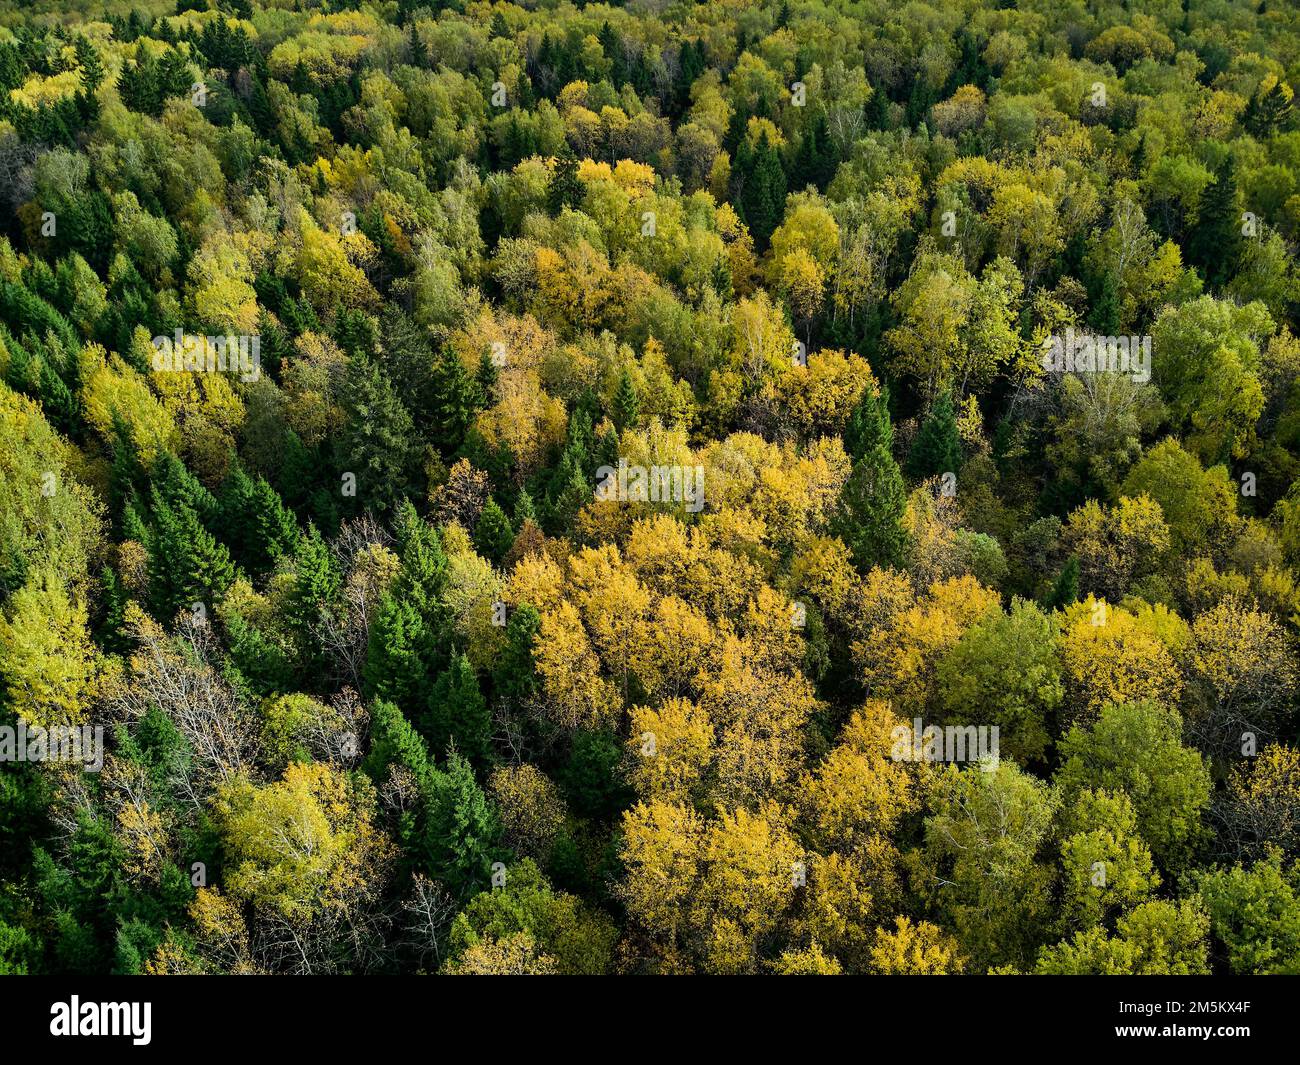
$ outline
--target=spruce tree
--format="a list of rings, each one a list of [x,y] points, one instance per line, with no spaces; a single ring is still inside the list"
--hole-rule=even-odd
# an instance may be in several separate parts
[[[1053,608],[1063,609],[1078,601],[1079,595],[1079,587],[1080,565],[1077,555],[1071,555],[1055,582],[1049,598],[1048,605]]]
[[[922,425],[908,457],[908,473],[917,480],[949,472],[956,474],[961,466],[961,449],[955,414],[950,393],[945,390],[934,403]]]
[[[429,693],[424,721],[424,732],[434,750],[444,750],[452,744],[476,767],[482,768],[487,765],[491,752],[491,715],[473,668],[466,656],[461,654],[454,657],[450,666],[440,675]]]
[[[1119,330],[1121,307],[1118,282],[1114,270],[1107,270],[1103,275],[1099,293],[1093,305],[1089,321],[1093,328],[1102,336],[1114,336]]]
[[[1221,285],[1231,276],[1238,262],[1242,240],[1240,211],[1234,164],[1230,156],[1217,170],[1216,179],[1202,194],[1199,217],[1190,239],[1189,256],[1193,262],[1203,267],[1207,281],[1214,285]]]
[[[418,695],[424,675],[422,654],[425,642],[425,632],[421,618],[410,600],[389,595],[381,604],[370,631],[363,677],[367,697],[388,700],[409,711],[419,705]]]
[[[902,523],[907,503],[906,489],[898,466],[886,447],[876,442],[855,464],[843,488],[831,525],[831,530],[845,542],[859,571],[865,573],[875,566],[902,567],[906,557],[907,537]]]
[[[526,521],[530,521],[537,525],[537,517],[532,497],[526,489],[521,489],[516,500],[513,512],[512,525],[516,533],[521,529]]]
[[[494,499],[489,499],[482,511],[474,530],[473,540],[475,548],[480,554],[494,563],[500,563],[509,551],[514,542],[514,534],[508,518]]]
[[[303,642],[310,646],[316,642],[313,633],[325,610],[330,609],[341,580],[333,555],[314,524],[309,524],[306,534],[301,537],[294,558],[295,577],[286,612]]]
[[[525,704],[537,693],[538,685],[533,650],[540,626],[540,615],[531,605],[521,604],[510,616],[506,628],[506,641],[493,667],[493,682],[496,691],[516,708]]]
[[[877,447],[883,447],[887,453],[892,454],[893,442],[892,422],[889,415],[889,393],[887,388],[882,388],[879,395],[868,386],[848,419],[843,436],[845,449],[852,460],[857,461]]]
[[[93,44],[85,36],[78,36],[74,45],[77,63],[80,68],[83,85],[87,93],[93,94],[102,82],[105,75],[105,69]]]
[[[625,369],[621,374],[617,390],[612,400],[612,420],[620,432],[627,428],[636,426],[639,412],[639,400],[637,392],[629,373]]]
[[[555,168],[548,185],[547,194],[547,207],[552,216],[558,216],[564,207],[575,209],[581,205],[583,189],[578,177],[578,159],[566,142],[556,157]]]
[[[476,416],[482,394],[481,387],[470,375],[458,355],[449,348],[444,348],[435,358],[431,372],[429,417],[432,429],[430,437],[443,455],[448,456],[454,453],[461,445]]]
[[[366,359],[353,358],[350,363],[344,406],[348,417],[341,443],[342,469],[355,474],[358,493],[368,508],[384,513],[404,494],[410,473],[415,436],[413,423],[410,415],[377,365]]]
[[[393,593],[411,602],[427,626],[434,630],[440,629],[443,622],[443,608],[439,597],[446,579],[448,563],[437,529],[416,514],[409,501],[404,501],[403,521],[399,524],[402,567],[393,585]]]
[[[755,149],[752,170],[745,179],[742,197],[744,215],[757,249],[766,250],[773,232],[783,217],[786,193],[786,179],[777,150],[769,144],[767,133],[763,132]]]
[[[492,862],[497,855],[501,829],[496,810],[477,782],[469,761],[453,749],[449,754],[440,782],[438,800],[430,816],[429,837],[436,842],[435,875],[457,895],[468,896],[485,886]]]

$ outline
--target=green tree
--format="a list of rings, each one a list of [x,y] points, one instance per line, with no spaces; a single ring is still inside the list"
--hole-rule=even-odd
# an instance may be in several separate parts
[[[1210,773],[1199,753],[1182,745],[1182,720],[1176,712],[1150,702],[1129,704],[1111,704],[1103,708],[1097,721],[1087,730],[1076,726],[1060,741],[1060,764],[1054,780],[1066,803],[1085,789],[1124,793],[1135,808],[1140,833],[1165,871],[1183,871],[1206,834],[1200,818],[1209,803],[1211,790]]]
[[[849,546],[855,566],[864,573],[874,566],[901,566],[906,556],[908,539],[902,523],[907,504],[906,490],[897,464],[884,444],[876,444],[855,463],[842,491],[831,524],[831,530]]]
[[[408,482],[416,438],[412,419],[379,367],[368,360],[355,358],[350,361],[344,403],[347,419],[340,448],[343,471],[354,475],[358,495],[367,507],[382,512],[390,510],[405,491]]]
[[[514,534],[509,520],[495,499],[489,499],[480,516],[474,530],[474,544],[479,553],[495,563],[500,563],[509,551],[514,541]]]
[[[959,472],[962,460],[961,446],[951,394],[945,390],[934,402],[921,426],[908,457],[908,472],[911,477],[918,479]]]

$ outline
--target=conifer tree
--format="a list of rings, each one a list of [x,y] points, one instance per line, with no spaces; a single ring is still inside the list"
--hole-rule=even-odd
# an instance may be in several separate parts
[[[850,415],[843,434],[845,448],[851,459],[857,461],[877,447],[883,447],[886,452],[892,454],[893,442],[892,422],[889,415],[889,393],[887,388],[882,388],[879,395],[869,387],[864,390],[861,398]]]
[[[439,677],[431,689],[424,718],[424,731],[433,749],[445,749],[452,743],[475,767],[482,768],[487,764],[491,753],[491,714],[472,666],[465,654],[455,655],[450,665]]]
[[[558,216],[564,207],[577,209],[582,201],[583,189],[578,177],[578,159],[566,142],[556,157],[555,168],[548,185],[547,194],[547,208],[553,216]]]
[[[1191,235],[1188,256],[1205,270],[1206,279],[1212,284],[1220,286],[1230,278],[1238,262],[1242,240],[1240,211],[1234,162],[1229,156],[1217,169],[1215,181],[1202,192],[1198,221]]]
[[[363,506],[385,513],[405,491],[411,466],[414,428],[410,415],[377,365],[366,359],[350,359],[349,382],[344,404],[348,419],[341,446],[343,469],[355,475],[358,495],[364,501]]]
[[[461,360],[451,348],[444,348],[434,359],[430,384],[430,419],[432,427],[431,438],[443,455],[451,455],[460,447],[476,416],[482,395],[486,394],[469,374]]]
[[[418,705],[418,693],[422,687],[424,678],[423,657],[426,636],[422,620],[409,599],[390,596],[384,598],[371,627],[363,676],[367,697],[388,700],[409,711]]]
[[[856,462],[842,490],[831,528],[849,548],[855,565],[863,574],[875,566],[901,567],[906,558],[907,538],[902,522],[907,503],[906,491],[898,465],[885,447],[877,442]]]
[[[950,392],[945,390],[935,401],[921,426],[908,458],[908,472],[915,480],[949,473],[957,473],[962,462],[960,441]]]
[[[499,563],[509,551],[514,542],[514,534],[509,521],[504,512],[494,499],[489,499],[480,516],[474,531],[474,545],[479,553],[494,563]]]
[[[612,417],[615,425],[620,432],[627,428],[636,426],[639,412],[639,400],[636,389],[628,372],[624,370],[620,376],[618,387],[612,402]]]
[[[454,749],[449,753],[439,790],[438,801],[430,820],[430,835],[437,845],[436,873],[456,894],[466,895],[485,887],[492,862],[497,855],[501,829],[496,810],[476,781],[472,767],[466,758]]]

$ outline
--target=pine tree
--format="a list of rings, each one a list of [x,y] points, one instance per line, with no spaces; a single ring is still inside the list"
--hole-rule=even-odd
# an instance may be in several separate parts
[[[857,461],[877,447],[883,447],[886,453],[892,454],[893,442],[893,430],[889,412],[889,393],[887,388],[882,388],[879,395],[868,386],[848,419],[843,436],[845,448],[851,459]]]
[[[415,435],[413,423],[410,415],[377,365],[365,359],[352,359],[350,365],[344,405],[348,418],[341,445],[342,469],[354,473],[358,490],[368,507],[384,513],[404,494],[410,473]]]
[[[566,142],[556,157],[555,168],[548,185],[547,194],[547,207],[552,216],[558,216],[564,207],[575,209],[582,203],[583,189],[578,177],[578,159]]]
[[[259,571],[263,566],[266,558],[259,552],[254,515],[254,483],[243,468],[243,464],[235,459],[219,489],[217,514],[218,530],[224,542],[230,546],[239,560],[253,571]]]
[[[388,781],[391,767],[405,770],[413,782],[420,801],[401,809],[397,816],[397,837],[401,846],[402,860],[414,870],[433,876],[439,872],[444,850],[435,833],[435,816],[447,792],[448,779],[433,763],[424,740],[415,730],[396,705],[384,700],[375,700],[371,707],[370,750],[361,767],[378,786]]]
[[[865,573],[875,566],[901,567],[906,559],[907,537],[902,523],[907,503],[906,490],[897,464],[885,446],[876,442],[855,464],[843,488],[831,526],[833,532],[845,542],[859,571]]]
[[[418,696],[424,675],[422,655],[426,635],[421,618],[410,600],[389,595],[385,598],[377,612],[370,631],[363,677],[367,697],[391,701],[408,712],[420,704]]]
[[[1215,285],[1221,285],[1231,276],[1239,259],[1242,235],[1234,164],[1230,156],[1217,170],[1216,179],[1202,194],[1199,217],[1189,243],[1189,256],[1193,262],[1203,267],[1208,281]]]
[[[951,395],[948,391],[944,391],[933,404],[919,431],[908,458],[908,472],[915,480],[948,473],[958,473],[961,463],[961,447]]]
[[[553,483],[555,490],[549,501],[547,529],[553,535],[561,535],[572,528],[573,522],[579,510],[593,500],[593,489],[581,469],[566,456],[558,472],[564,474],[563,479],[557,478]]]
[[[483,510],[475,527],[473,538],[475,549],[482,555],[494,563],[500,563],[509,551],[514,542],[514,534],[509,521],[504,512],[494,499],[489,499]]]
[[[424,722],[424,731],[433,749],[445,749],[452,744],[478,769],[486,766],[491,754],[491,715],[472,666],[466,655],[456,655],[449,667],[439,677],[429,694]]]
[[[639,398],[630,374],[625,369],[621,375],[617,389],[612,402],[612,420],[620,432],[628,428],[636,428],[639,412]]]

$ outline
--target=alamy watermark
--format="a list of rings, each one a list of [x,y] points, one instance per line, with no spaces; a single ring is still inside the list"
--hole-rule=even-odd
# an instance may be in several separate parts
[[[704,507],[704,484],[705,472],[703,466],[657,465],[649,467],[629,464],[626,459],[620,458],[617,466],[602,465],[596,472],[597,480],[595,495],[597,501],[618,501],[672,503],[684,503],[687,512],[698,513]]]
[[[57,1037],[107,1036],[131,1038],[133,1045],[144,1046],[151,1043],[151,1003],[82,1001],[76,994],[67,1001],[54,1002],[50,1008],[51,1019],[49,1029],[51,1035]]]
[[[238,373],[242,381],[249,383],[260,380],[260,335],[224,335],[208,336],[186,333],[178,327],[172,337],[156,336],[152,339],[154,350],[152,366],[155,372],[221,372]]]
[[[935,762],[977,762],[982,769],[990,771],[997,768],[999,761],[999,726],[923,726],[922,718],[916,717],[911,724],[900,724],[891,730],[892,758],[896,761]]]
[[[15,725],[0,725],[0,762],[27,762],[70,761],[81,762],[88,772],[99,772],[104,765],[104,730],[102,726],[29,726],[21,717]]]
[[[1146,383],[1151,377],[1151,336],[1102,336],[1090,334],[1076,334],[1072,327],[1067,327],[1064,336],[1054,335],[1044,343],[1043,368],[1050,372],[1101,373],[1129,373],[1137,383]]]

